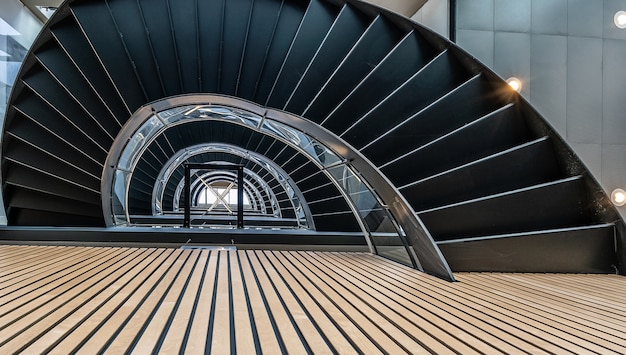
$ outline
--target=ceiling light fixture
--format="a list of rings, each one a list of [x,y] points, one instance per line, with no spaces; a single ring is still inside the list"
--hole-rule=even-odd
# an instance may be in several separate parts
[[[619,11],[615,13],[614,18],[614,22],[617,27],[621,29],[625,29],[626,27],[626,11]]]
[[[613,190],[611,194],[611,200],[614,205],[619,206],[623,206],[626,202],[626,191],[620,188]]]
[[[522,84],[521,80],[515,77],[511,77],[506,80],[506,81],[511,88],[518,92],[520,92],[522,88]]]

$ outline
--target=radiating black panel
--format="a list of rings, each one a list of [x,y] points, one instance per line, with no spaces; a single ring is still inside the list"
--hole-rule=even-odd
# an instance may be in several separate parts
[[[240,75],[244,53],[246,43],[251,35],[251,22],[253,1],[243,0],[229,0],[225,2],[223,40],[222,54],[221,79],[219,92],[224,94],[235,95]]]
[[[18,187],[11,187],[7,193],[12,196],[13,208],[31,208],[35,205],[41,211],[49,211],[69,215],[88,216],[98,218],[102,218],[101,206],[87,203],[80,201],[68,199],[36,191]],[[42,225],[49,225],[47,222]]]
[[[62,132],[64,139],[78,149],[93,157],[99,161],[103,161],[106,157],[106,153],[68,120],[56,112],[47,104],[31,93],[23,92],[23,99],[19,99],[14,102],[14,107],[29,117],[35,120],[45,128],[59,132]]]
[[[169,0],[169,9],[173,36],[175,43],[174,49],[179,62],[183,88],[183,92],[187,93],[200,92],[200,79],[201,75],[200,71],[199,48],[199,34],[197,30],[199,26],[199,16],[196,6],[201,1],[193,0],[177,0],[174,2]]]
[[[302,114],[312,100],[329,78],[337,67],[353,47],[357,41],[363,34],[370,19],[360,12],[351,6],[345,4],[334,23],[297,85],[294,91],[290,94],[285,109],[290,112],[298,114]]]
[[[524,122],[516,113],[515,106],[510,106],[463,127],[437,140],[429,142],[405,157],[382,167],[381,171],[398,186],[402,186],[408,183],[417,181],[447,170],[513,147],[529,141],[531,136]]]
[[[581,226],[594,222],[587,208],[586,192],[582,178],[577,177],[518,192],[509,193],[421,213],[419,215],[433,237],[437,241],[476,236],[483,236],[558,228]]]
[[[383,101],[351,127],[343,136],[356,146],[361,147],[387,132],[390,128],[400,124],[450,92],[470,77],[463,69],[453,55],[446,51],[423,68]],[[420,131],[411,131],[410,134],[420,134]],[[473,94],[479,95],[480,91]]]
[[[414,209],[418,211],[508,191],[531,186],[556,180],[563,177],[558,165],[550,140],[544,139],[497,156],[493,156],[425,180],[416,184],[400,190]]]
[[[307,8],[307,2],[303,1],[282,1],[282,7],[276,27],[273,33],[272,41],[263,57],[258,58],[262,63],[261,72],[254,82],[254,102],[265,105],[273,87],[275,80],[281,69],[291,45],[300,25],[302,19]]]
[[[324,185],[328,184],[328,180],[324,173],[320,171],[316,172],[316,173],[306,176],[299,180],[294,180],[298,185],[302,191],[305,191],[320,187]]]
[[[149,44],[152,50],[154,55],[159,77],[162,81],[166,96],[171,96],[183,93],[182,82],[180,75],[180,64],[177,54],[177,50],[174,44],[173,29],[170,14],[170,0],[151,0],[150,2],[142,1],[138,2],[146,27],[146,34],[150,42]],[[207,1],[203,1],[200,3],[207,3]],[[138,22],[138,18],[134,21]]]
[[[368,73],[372,71],[397,43],[405,33],[395,27],[384,17],[380,16],[376,18],[356,44],[354,48],[348,55],[325,85],[321,91],[311,102],[303,115],[313,121],[319,123],[351,92]]]
[[[322,0],[312,0],[308,8],[283,64],[279,75],[276,79],[269,98],[265,104],[270,107],[278,108],[282,108],[308,66],[310,62],[334,21],[337,13],[338,9]]]
[[[143,105],[148,99],[138,79],[137,74],[119,34],[117,25],[111,15],[107,3],[100,1],[82,1],[72,3],[72,9],[79,23],[104,66],[108,75],[112,78],[116,90],[120,92],[130,111],[134,111]],[[125,1],[126,6],[130,6],[131,2]],[[93,13],[99,13],[101,16],[93,16]]]
[[[463,85],[403,124],[389,131],[361,150],[374,164],[379,165],[407,153],[464,125],[476,120],[498,108],[501,104],[490,93],[488,84],[478,76]],[[357,135],[352,134],[344,137],[348,142],[354,144],[358,147],[363,147],[366,141],[361,141]]]
[[[26,143],[28,142],[47,152],[51,155],[63,160],[68,163],[76,166],[97,176],[101,174],[102,170],[102,166],[92,159],[82,151],[75,148],[61,138],[50,134],[44,127],[35,123],[28,118],[22,115],[16,114],[16,119],[11,122],[9,126],[5,127],[6,132],[10,132],[10,135],[4,137],[3,142],[3,150],[7,151],[13,139]],[[14,139],[13,135],[19,137]]]
[[[35,54],[42,64],[61,84],[83,109],[92,118],[103,128],[110,137],[115,137],[120,128],[120,126],[113,114],[94,90],[91,89],[89,84],[77,68],[72,64],[71,60],[59,45],[55,43],[38,50]]]
[[[36,65],[23,79],[24,83],[36,93],[40,97],[45,98],[46,103],[54,110],[82,132],[86,139],[92,141],[100,147],[102,151],[108,151],[114,139],[88,114],[64,89],[51,75]],[[50,127],[52,130],[56,127]]]
[[[198,15],[198,33],[200,53],[200,61],[202,89],[203,92],[218,92],[220,84],[222,62],[223,30],[223,18],[226,0],[216,0],[212,1],[197,1]]]
[[[377,104],[383,100],[436,55],[434,49],[427,45],[418,33],[412,33],[404,38],[388,55],[358,86],[323,122],[323,126],[337,134],[342,133]],[[413,65],[405,65],[409,62]]]
[[[164,87],[155,60],[155,54],[152,47],[152,43],[149,41],[144,14],[139,6],[139,2],[107,1],[118,30],[122,38],[126,50],[138,75],[140,84],[147,95],[149,101],[153,101],[163,97],[165,94]]]
[[[293,165],[293,169],[290,165],[285,168],[290,170],[287,171],[291,171],[290,176],[296,182],[306,178],[316,173],[321,170],[316,165],[309,161],[303,163],[298,161],[294,161],[291,165]]]
[[[89,88],[93,90],[104,102],[108,109],[115,117],[119,124],[119,128],[130,116],[131,112],[112,83],[110,79],[93,50],[88,40],[83,34],[82,30],[72,18],[67,19],[54,25],[51,29],[51,31],[73,63],[89,83]]]
[[[45,191],[51,194],[69,199],[83,201],[101,207],[101,200],[98,193],[80,187],[76,185],[53,176],[41,172],[32,167],[28,167],[18,164],[12,162],[8,162],[9,167],[8,172],[3,178],[4,182],[11,185],[24,187],[34,190]]]
[[[354,217],[351,212],[347,212],[340,214],[336,214],[316,216],[315,215],[314,219],[316,226],[316,230],[320,232],[340,231],[345,232],[361,232],[360,226]]]
[[[590,228],[570,229],[482,240],[466,240],[457,242],[438,244],[441,250],[453,271],[461,272],[468,271],[479,272],[484,271],[495,272],[572,273],[611,273],[615,271],[616,259],[614,251],[614,225],[602,225]]]
[[[62,159],[45,154],[39,150],[25,143],[20,143],[14,142],[7,150],[3,152],[5,157],[9,160],[13,161],[17,161],[26,165],[31,166],[52,175],[62,177],[62,178],[97,191],[100,189],[100,180],[99,175],[94,176],[78,169]]]
[[[80,227],[103,226],[102,220],[101,216],[95,217],[80,215],[59,213],[52,211],[43,211],[34,209],[18,208],[13,208],[8,217],[8,223],[12,225],[46,226],[73,227]]]
[[[267,58],[269,48],[274,38],[281,14],[285,5],[283,1],[271,0],[255,0],[252,5],[253,7],[251,15],[250,24],[245,43],[244,55],[241,64],[241,70],[237,78],[236,96],[250,100],[253,100],[256,87]]]

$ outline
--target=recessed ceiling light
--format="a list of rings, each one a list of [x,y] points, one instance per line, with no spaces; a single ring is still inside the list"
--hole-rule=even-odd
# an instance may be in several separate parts
[[[611,200],[615,206],[623,206],[626,202],[626,191],[620,188],[614,190],[611,194]]]
[[[621,29],[625,29],[626,27],[626,11],[618,11],[614,16],[614,22],[617,27]]]
[[[518,92],[520,92],[522,88],[522,84],[521,80],[515,77],[511,77],[506,80],[506,81],[511,88]]]

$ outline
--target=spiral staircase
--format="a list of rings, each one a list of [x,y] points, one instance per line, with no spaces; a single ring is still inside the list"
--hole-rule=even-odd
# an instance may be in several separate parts
[[[452,271],[589,272],[623,272],[623,223],[601,188],[572,151],[536,111],[502,80],[457,46],[405,18],[360,1],[324,0],[299,1],[287,0],[67,0],[56,12],[36,41],[19,74],[7,109],[2,142],[2,170],[4,199],[10,230],[28,229],[35,240],[40,227],[116,228],[102,201],[110,198],[111,175],[106,173],[114,149],[121,150],[133,135],[121,136],[143,111],[157,116],[189,97],[218,101],[217,107],[229,107],[229,101],[259,116],[259,123],[286,114],[295,132],[325,149],[328,157],[335,157],[379,199],[366,210],[359,209],[350,191],[342,191],[341,178],[333,178],[332,168],[306,154],[306,148],[255,127],[219,117],[172,126],[147,145],[128,179],[128,210],[134,221],[154,221],[153,191],[159,175],[176,152],[207,143],[238,147],[243,153],[261,155],[285,172],[308,209],[310,236],[358,235],[359,245],[371,241],[371,250],[385,246],[385,234],[373,239],[381,224],[385,233],[395,227],[398,236],[388,245],[400,245],[416,267],[449,279]],[[269,176],[260,165],[243,156],[222,151],[195,155],[188,163],[213,161],[242,164],[259,176]],[[296,216],[289,209],[284,186],[269,177],[266,182],[285,214],[283,222]],[[183,176],[180,165],[165,188],[163,200],[171,206]],[[398,217],[398,211],[408,211],[408,217]],[[257,244],[271,239],[255,238]]]

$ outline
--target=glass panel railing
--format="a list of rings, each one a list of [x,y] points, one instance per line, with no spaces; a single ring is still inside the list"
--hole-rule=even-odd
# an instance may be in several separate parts
[[[365,226],[370,234],[371,240],[375,247],[378,254],[388,258],[410,266],[412,265],[412,261],[399,230],[391,214],[388,209],[382,206],[374,192],[365,182],[361,177],[356,174],[348,165],[343,164],[326,169],[334,177],[350,199],[353,205],[357,210]]]

